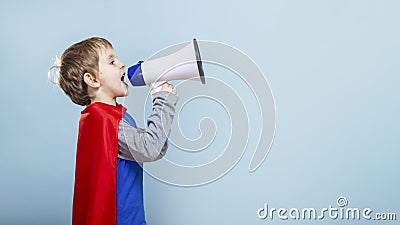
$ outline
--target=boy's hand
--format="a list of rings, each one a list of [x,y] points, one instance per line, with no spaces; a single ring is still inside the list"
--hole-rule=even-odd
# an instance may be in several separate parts
[[[177,95],[177,93],[176,88],[172,85],[166,82],[160,86],[156,88],[151,90],[151,94],[153,94],[157,92],[164,91],[170,92],[176,95]]]

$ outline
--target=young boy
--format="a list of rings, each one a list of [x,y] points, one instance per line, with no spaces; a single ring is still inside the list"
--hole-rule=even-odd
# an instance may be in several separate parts
[[[178,98],[175,87],[167,83],[152,92],[153,105],[152,112],[147,121],[148,129],[137,128],[134,120],[122,105],[116,103],[116,98],[127,96],[128,92],[128,85],[123,81],[125,76],[124,63],[118,60],[110,43],[103,38],[93,37],[74,44],[64,51],[57,66],[59,72],[58,77],[58,83],[67,96],[75,103],[86,107],[81,113],[77,146],[72,221],[73,225],[106,225],[117,224],[122,225],[135,224],[146,224],[144,212],[142,179],[143,173],[141,162],[154,161],[164,156],[168,146],[168,138]]]

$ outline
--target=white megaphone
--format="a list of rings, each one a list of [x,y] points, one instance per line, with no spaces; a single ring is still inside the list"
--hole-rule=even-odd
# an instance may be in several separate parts
[[[169,55],[147,61],[141,61],[134,65],[128,68],[128,76],[130,83],[134,86],[138,86],[149,85],[153,83],[161,84],[170,80],[199,80],[205,85],[205,80],[199,48],[196,39],[193,39],[193,41],[178,51]]]

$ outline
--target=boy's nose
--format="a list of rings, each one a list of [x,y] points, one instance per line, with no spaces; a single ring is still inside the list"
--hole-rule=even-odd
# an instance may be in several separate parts
[[[122,61],[120,64],[120,68],[122,69],[126,66],[125,65]]]

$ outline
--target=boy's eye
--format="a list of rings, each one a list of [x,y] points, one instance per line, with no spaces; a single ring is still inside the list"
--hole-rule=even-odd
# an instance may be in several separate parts
[[[110,64],[114,64],[116,62],[114,60],[110,62]]]

